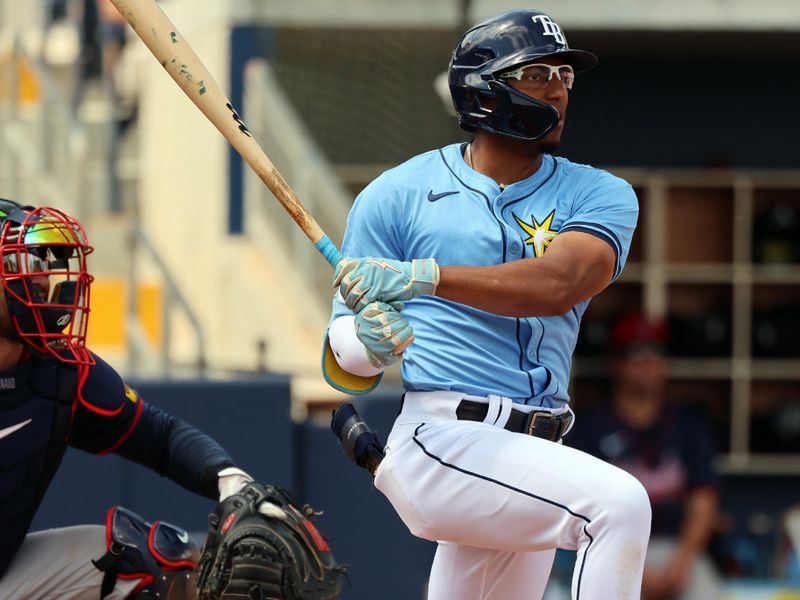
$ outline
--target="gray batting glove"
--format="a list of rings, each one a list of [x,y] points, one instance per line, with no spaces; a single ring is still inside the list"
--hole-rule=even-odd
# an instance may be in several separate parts
[[[343,259],[335,268],[334,286],[338,286],[345,304],[356,313],[372,302],[377,301],[391,304],[408,301],[423,295],[434,295],[440,278],[439,267],[433,258],[400,261],[380,258],[368,257],[359,259]]]
[[[404,350],[415,338],[411,327],[405,318],[399,312],[386,303],[373,302],[355,316],[356,335],[361,342],[366,347],[368,359],[374,367],[381,368],[391,365],[399,361]]]

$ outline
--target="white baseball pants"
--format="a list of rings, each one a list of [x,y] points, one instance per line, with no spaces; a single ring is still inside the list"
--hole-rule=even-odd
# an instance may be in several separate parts
[[[413,535],[439,542],[429,581],[428,600],[541,600],[557,548],[578,551],[572,582],[573,600],[638,600],[650,527],[650,503],[643,487],[633,476],[592,456],[554,442],[502,429],[511,410],[511,399],[492,396],[483,399],[491,404],[485,422],[456,421],[455,409],[462,398],[476,399],[456,392],[407,392],[402,410],[388,439],[386,456],[376,472],[375,486],[386,495]],[[530,410],[542,408],[513,405],[516,409]]]
[[[91,560],[99,558],[106,553],[105,527],[99,526],[78,526],[47,530],[29,534],[6,572],[0,580],[0,597],[4,600],[98,600],[104,574],[92,565]],[[124,600],[138,584],[139,580],[124,581],[119,579],[115,588],[104,600]]]

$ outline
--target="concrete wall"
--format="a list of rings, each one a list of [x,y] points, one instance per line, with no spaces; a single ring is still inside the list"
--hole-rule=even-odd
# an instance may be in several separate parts
[[[441,0],[434,2],[423,0],[407,0],[401,3],[390,0],[301,0],[281,3],[240,0],[236,5],[236,19],[254,19],[286,25],[335,27],[339,26],[378,27],[439,27],[458,24],[466,11],[466,20],[470,22],[524,5],[551,14],[563,25],[575,28],[602,29],[679,29],[796,30],[800,25],[797,3],[793,0],[769,0],[758,3],[741,0],[716,1],[666,0],[644,2],[640,0],[608,0],[601,2],[590,0],[540,0],[530,3],[521,3],[517,0]]]

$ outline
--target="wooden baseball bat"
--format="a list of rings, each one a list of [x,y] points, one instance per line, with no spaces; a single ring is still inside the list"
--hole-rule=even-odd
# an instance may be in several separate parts
[[[232,145],[271,191],[302,230],[331,265],[335,266],[342,258],[341,253],[302,204],[294,192],[249,132],[237,112],[210,73],[181,34],[154,0],[110,0],[181,89]]]

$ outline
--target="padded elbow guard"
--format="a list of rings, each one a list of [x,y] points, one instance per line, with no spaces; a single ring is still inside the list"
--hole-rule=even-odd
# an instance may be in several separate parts
[[[373,475],[378,466],[384,457],[383,446],[376,432],[365,423],[354,406],[350,403],[345,403],[332,413],[331,429],[337,437],[346,456],[357,465],[366,469]]]

